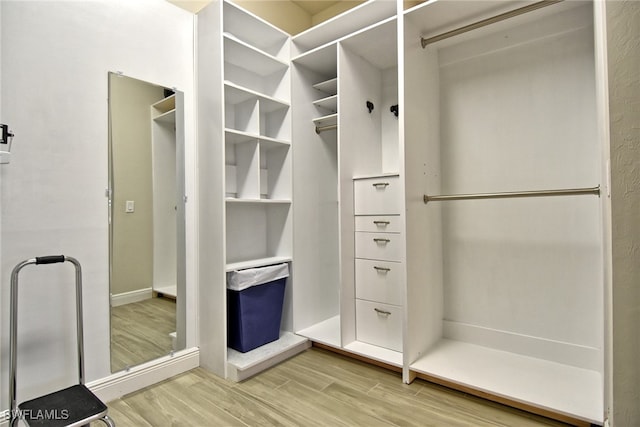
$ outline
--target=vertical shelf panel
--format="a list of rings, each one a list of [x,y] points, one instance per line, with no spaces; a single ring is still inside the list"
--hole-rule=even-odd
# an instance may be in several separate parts
[[[236,162],[236,187],[237,197],[243,199],[260,199],[259,153],[257,140],[234,145]]]

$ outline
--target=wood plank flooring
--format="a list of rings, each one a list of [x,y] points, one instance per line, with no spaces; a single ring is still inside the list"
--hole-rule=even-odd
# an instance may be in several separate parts
[[[417,379],[410,385],[402,384],[400,374],[321,349],[314,347],[244,382],[234,383],[217,377],[200,368],[191,371],[109,403],[109,413],[119,427],[170,426],[401,426],[481,427],[486,426],[530,427],[537,426],[564,426],[564,424],[455,391]]]
[[[172,343],[169,334],[176,331],[176,305],[174,300],[163,298],[156,297],[137,302],[111,308],[111,369],[113,373],[119,371],[129,366],[133,366],[169,354],[172,349]]]

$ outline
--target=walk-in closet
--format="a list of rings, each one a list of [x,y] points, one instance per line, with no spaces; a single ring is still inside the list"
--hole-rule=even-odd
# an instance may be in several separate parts
[[[251,86],[261,94],[237,97],[241,77],[258,67],[240,66],[237,60],[226,59],[240,42],[227,33],[231,13],[223,12],[225,126],[226,260],[234,263],[255,249],[255,258],[285,256],[292,266],[283,329],[315,343],[402,371],[404,383],[419,377],[489,396],[509,404],[571,420],[602,423],[604,410],[605,269],[606,149],[599,132],[597,50],[593,2],[467,2],[431,1],[406,9],[392,2],[370,2],[290,39],[290,58],[276,56],[285,49],[273,41],[267,87]],[[286,190],[273,192],[273,163],[281,166]],[[281,120],[280,133],[266,132],[264,107],[272,120]],[[266,251],[253,244],[256,235],[266,235]],[[249,141],[235,142],[238,133],[252,135]],[[212,37],[202,17],[199,31]],[[224,1],[221,10],[242,13]]]

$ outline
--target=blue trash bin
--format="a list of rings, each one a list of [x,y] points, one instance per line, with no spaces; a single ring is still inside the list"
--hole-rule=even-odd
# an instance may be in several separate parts
[[[228,346],[236,350],[244,353],[275,340],[279,339],[283,304],[286,281],[289,274],[288,263],[228,272],[227,277],[227,332]]]

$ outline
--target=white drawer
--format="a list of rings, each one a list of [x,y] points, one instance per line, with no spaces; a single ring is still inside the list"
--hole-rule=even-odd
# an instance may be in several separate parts
[[[355,261],[355,272],[356,298],[386,303],[401,306],[403,305],[402,294],[403,274],[402,267],[403,263],[357,259]]]
[[[402,234],[396,233],[381,233],[355,232],[355,257],[369,259],[402,262],[401,253],[403,243],[403,239]]]
[[[355,215],[376,215],[401,214],[401,202],[399,184],[400,181],[398,176],[388,176],[384,177],[360,179],[354,180],[354,209]]]
[[[392,216],[355,216],[355,231],[376,232],[390,232],[397,233],[401,232],[400,221],[400,215],[394,215]]]
[[[356,336],[357,340],[374,345],[401,352],[402,350],[402,319],[403,315],[402,308],[400,307],[387,304],[377,303],[356,299]]]

